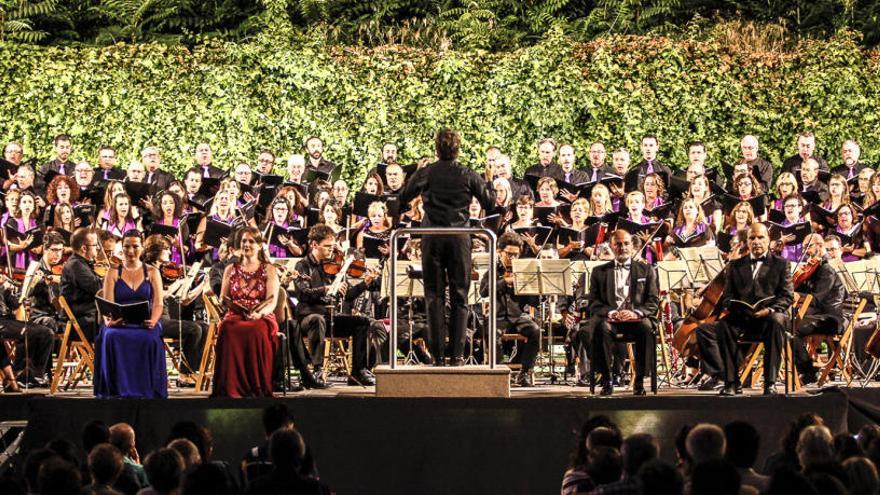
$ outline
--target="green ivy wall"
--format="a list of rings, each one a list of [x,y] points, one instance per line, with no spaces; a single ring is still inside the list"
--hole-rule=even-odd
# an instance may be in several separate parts
[[[63,131],[74,136],[74,157],[94,159],[100,143],[114,145],[125,163],[147,144],[160,146],[166,168],[180,170],[191,164],[196,143],[207,140],[215,149],[215,162],[230,168],[239,159],[254,162],[258,150],[265,147],[285,155],[297,150],[305,136],[315,133],[324,137],[327,158],[346,166],[345,176],[358,180],[376,160],[383,140],[399,141],[406,162],[432,152],[432,133],[440,126],[451,126],[463,132],[464,163],[481,169],[483,148],[496,143],[512,154],[519,171],[536,160],[536,141],[544,135],[575,143],[583,166],[587,163],[586,148],[592,140],[603,140],[608,147],[628,147],[636,154],[640,135],[649,131],[660,135],[662,157],[675,166],[686,163],[685,146],[690,139],[707,141],[713,163],[737,158],[740,136],[751,132],[761,139],[762,153],[776,164],[796,150],[794,133],[807,128],[818,134],[819,151],[836,163],[840,143],[851,136],[861,141],[867,161],[880,160],[880,129],[877,125],[880,82],[877,53],[865,51],[846,35],[827,42],[805,42],[787,54],[738,53],[716,43],[636,37],[602,39],[583,46],[552,32],[538,45],[508,54],[429,52],[392,47],[370,51],[313,44],[294,46],[267,30],[267,36],[247,44],[205,44],[193,50],[163,45],[119,45],[107,48],[66,48],[0,44],[0,76],[4,90],[0,96],[0,138],[23,141],[27,156],[50,157],[52,136]]]

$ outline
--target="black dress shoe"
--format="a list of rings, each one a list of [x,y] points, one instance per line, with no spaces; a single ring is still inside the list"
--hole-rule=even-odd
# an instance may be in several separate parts
[[[738,388],[734,383],[725,384],[719,393],[720,396],[733,396],[737,395]],[[741,388],[739,388],[739,394],[743,393],[742,392]]]
[[[711,377],[701,383],[698,387],[698,391],[709,391],[716,390],[723,387],[722,381],[716,377]]]
[[[300,383],[290,381],[287,386],[287,392],[300,392],[304,390],[304,386]],[[284,382],[277,382],[273,384],[273,392],[284,392]]]
[[[315,382],[319,384],[319,386],[314,388],[326,388],[330,385],[325,381],[322,370],[319,369],[312,373],[312,377]]]
[[[775,384],[769,386],[765,386],[763,391],[763,395],[768,396],[774,396],[779,394],[776,390]]]
[[[611,396],[613,393],[613,386],[611,383],[607,382],[603,383],[601,388],[600,395],[603,396]]]
[[[805,386],[811,384],[817,383],[818,381],[817,373],[814,371],[810,372],[801,374],[800,379],[801,383]]]
[[[515,382],[518,386],[523,387],[534,387],[533,380],[530,372],[525,372],[521,371],[517,376]]]
[[[365,370],[361,370],[355,374],[357,375],[350,375],[347,381],[348,385],[357,386],[371,386],[375,385],[375,379],[373,375],[369,371]]]
[[[465,365],[465,359],[462,357],[455,357],[457,358],[452,358],[450,361],[449,366],[456,367],[460,367]]]
[[[301,374],[301,383],[304,388],[309,389],[324,389],[328,388],[328,384],[321,378],[319,381],[316,377],[309,373]]]
[[[647,394],[645,389],[644,386],[635,386],[633,390],[633,395],[636,396],[646,396]]]

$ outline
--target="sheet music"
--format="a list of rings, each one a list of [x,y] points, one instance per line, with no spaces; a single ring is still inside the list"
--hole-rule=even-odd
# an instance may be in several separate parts
[[[679,255],[687,264],[688,273],[691,281],[696,284],[704,284],[710,282],[724,267],[724,262],[720,255],[720,252],[716,246],[703,246],[692,248],[678,248],[677,250]]]
[[[407,272],[408,266],[414,266],[421,270],[421,262],[417,262],[402,260],[398,260],[395,272],[397,297],[424,297],[424,287],[422,279],[410,279]],[[390,260],[385,265],[382,275],[380,291],[383,297],[390,297],[391,293],[389,282],[390,276]]]
[[[585,279],[584,286],[581,290],[585,294],[589,293],[591,272],[598,266],[610,262],[607,260],[578,260],[571,263],[572,279],[575,283],[580,280],[581,274],[585,274],[584,281]]]
[[[572,295],[571,261],[567,260],[541,259],[513,259],[514,287],[517,295]]]
[[[659,283],[659,287],[661,291],[668,292],[672,290],[678,290],[692,287],[692,282],[689,277],[687,262],[683,260],[678,260],[674,261],[661,261],[656,264]]]

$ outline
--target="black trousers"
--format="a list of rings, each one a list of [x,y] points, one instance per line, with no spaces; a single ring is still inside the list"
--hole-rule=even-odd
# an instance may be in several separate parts
[[[201,363],[202,353],[205,343],[206,333],[204,327],[198,322],[187,320],[181,320],[166,318],[161,318],[161,323],[164,335],[170,338],[181,339],[180,347],[184,358],[181,364],[181,372],[189,374],[195,373],[198,369]]]
[[[352,337],[352,372],[355,373],[368,368],[367,353],[367,336],[370,335],[371,340],[379,339],[387,342],[387,334],[382,326],[381,332],[385,336],[378,335],[381,324],[374,325],[372,320],[366,317],[345,315],[333,315],[333,337]],[[309,340],[309,350],[312,366],[317,369],[323,367],[324,362],[323,349],[325,339],[328,332],[328,316],[317,314],[303,316],[300,322],[301,332],[307,333]]]
[[[471,238],[466,235],[444,236],[424,235],[422,242],[422,254],[423,276],[427,311],[430,348],[436,359],[442,359],[445,354],[447,336],[452,344],[452,357],[457,358],[463,357],[467,338],[466,329],[468,314],[467,301],[472,263],[471,256]],[[448,285],[451,310],[447,326],[446,309],[446,291]]]
[[[739,381],[738,372],[743,359],[737,340],[745,333],[761,338],[765,348],[764,363],[764,373],[765,387],[775,383],[781,361],[781,355],[784,344],[784,333],[787,320],[783,313],[774,312],[764,319],[752,319],[748,318],[731,321],[727,319],[716,322],[701,325],[698,331],[707,332],[714,332],[716,336],[721,360],[721,376],[725,383],[733,384]]]
[[[696,335],[700,358],[700,365],[703,373],[714,378],[723,379],[723,366],[719,348],[718,338],[714,328],[707,325],[700,325],[696,331]]]
[[[808,314],[803,319],[798,326],[793,339],[793,347],[792,351],[794,355],[795,363],[798,372],[803,374],[814,372],[812,360],[807,350],[806,341],[807,336],[815,334],[822,334],[833,335],[841,333],[843,329],[843,323],[832,316],[825,314]]]
[[[499,335],[504,334],[520,334],[528,339],[521,347],[520,362],[522,366],[522,372],[529,372],[534,367],[540,347],[540,329],[535,320],[528,316],[522,316],[513,320],[503,319],[496,320],[496,330]],[[498,344],[499,350],[496,354],[496,359],[501,359],[500,343]]]
[[[590,358],[593,346],[593,323],[589,319],[581,321],[577,328],[570,335],[572,350],[579,360],[578,363],[578,373],[580,377],[587,377],[589,372]],[[627,350],[625,342],[612,342],[611,354],[613,359],[610,366],[612,375],[623,376],[623,363],[627,356]]]
[[[54,341],[54,333],[51,328],[43,325],[11,319],[0,319],[0,337],[14,341],[16,346],[15,361],[12,366],[16,372],[24,372],[26,378],[30,376],[42,377],[45,373],[48,362],[51,357],[52,348]]]
[[[647,318],[632,322],[614,323],[608,322],[606,318],[592,317],[588,323],[592,329],[592,340],[595,371],[603,375],[603,380],[610,381],[611,377],[609,362],[610,363],[615,342],[614,335],[618,332],[624,333],[634,342],[635,374],[636,384],[641,383],[645,376],[648,360],[655,353],[652,322]]]

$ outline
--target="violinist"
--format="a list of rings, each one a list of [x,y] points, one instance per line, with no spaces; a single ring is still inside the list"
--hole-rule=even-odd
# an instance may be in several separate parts
[[[843,284],[828,260],[823,237],[817,234],[810,234],[804,239],[803,246],[807,258],[793,275],[794,290],[800,293],[813,295],[813,299],[803,319],[799,321],[794,338],[793,347],[795,363],[803,384],[816,383],[816,371],[806,347],[805,337],[814,334],[829,334],[834,335],[842,333],[845,325],[842,307],[845,295]]]
[[[295,312],[302,332],[308,336],[310,347],[309,351],[313,368],[313,376],[315,383],[326,385],[323,375],[323,348],[328,326],[327,317],[331,314],[329,309],[336,305],[336,297],[341,297],[350,302],[356,298],[362,290],[366,290],[366,284],[361,284],[359,290],[351,290],[347,282],[343,281],[339,284],[337,295],[328,294],[328,290],[338,276],[345,277],[344,273],[331,274],[327,267],[336,254],[336,235],[329,226],[318,224],[311,228],[308,235],[309,251],[307,256],[298,262],[295,268],[301,275],[295,282],[295,294],[299,302]],[[369,321],[357,322],[348,328],[335,325],[334,319],[334,336],[340,336],[346,333],[351,333],[353,338],[352,363],[352,374],[349,378],[349,384],[370,385],[375,384],[375,380],[367,369],[366,349]]]
[[[495,296],[497,300],[496,331],[502,334],[507,333],[519,334],[527,337],[522,354],[522,367],[514,382],[521,387],[533,387],[532,370],[536,360],[539,349],[540,328],[527,310],[527,306],[538,307],[537,297],[517,296],[514,291],[513,260],[519,258],[523,245],[523,241],[520,235],[515,232],[508,232],[499,237],[497,247],[500,264],[497,271],[496,292]],[[483,277],[480,284],[480,296],[489,297],[489,276],[488,271]]]
[[[57,299],[60,294],[60,281],[63,268],[63,254],[68,247],[64,245],[64,239],[58,232],[46,232],[43,241],[43,253],[39,263],[38,275],[32,284],[31,297],[31,311],[29,321],[49,327],[56,333],[64,329],[60,321],[57,303]]]
[[[51,318],[37,318],[42,312],[36,308],[37,301],[31,306],[32,312],[28,321],[20,321],[15,318],[13,311],[28,300],[26,294],[24,298],[15,292],[11,284],[4,283],[0,293],[0,338],[14,341],[16,345],[15,362],[12,366],[20,381],[32,387],[46,386],[45,376],[50,360],[53,344],[54,328],[57,324],[53,313]],[[45,241],[45,251],[40,266],[47,258],[56,263],[60,261],[63,250],[63,241],[58,234],[49,233]],[[40,268],[29,282],[32,286],[37,279],[43,278]],[[57,298],[57,283],[55,293]],[[33,296],[38,296],[34,291]]]
[[[94,267],[99,247],[97,231],[87,228],[78,228],[71,237],[71,245],[73,253],[64,266],[60,280],[61,292],[77,319],[87,339],[93,342],[97,327],[97,309],[95,303],[95,296],[102,287],[102,281],[94,271]]]

